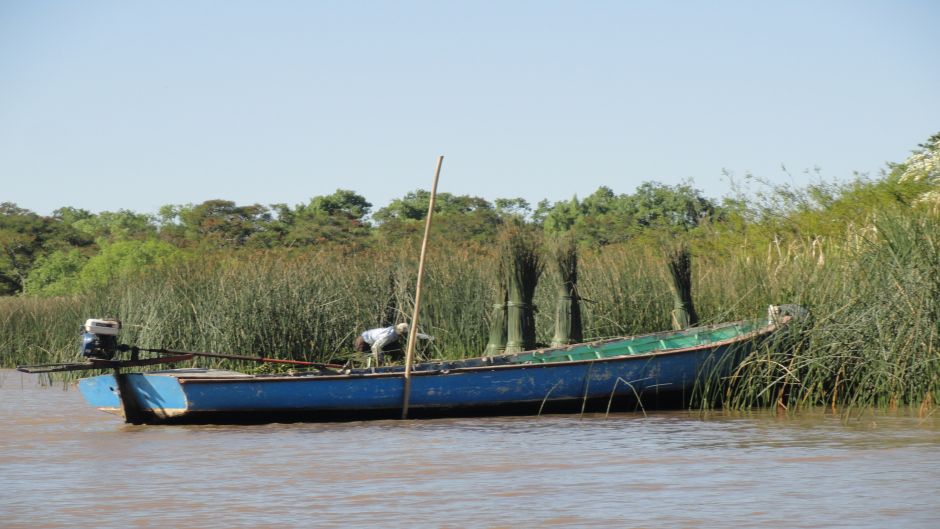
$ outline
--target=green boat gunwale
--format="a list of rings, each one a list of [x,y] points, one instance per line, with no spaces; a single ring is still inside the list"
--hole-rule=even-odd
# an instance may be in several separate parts
[[[627,353],[602,358],[541,362],[509,363],[478,366],[456,367],[449,369],[423,370],[412,371],[412,376],[432,376],[444,374],[512,369],[535,369],[556,367],[560,364],[569,365],[593,364],[619,361],[626,357],[639,359],[668,356],[685,353],[697,350],[714,348],[755,339],[761,336],[770,334],[783,327],[792,320],[792,316],[784,316],[778,321],[756,326],[754,330],[721,340],[687,347],[662,349],[639,353]],[[218,377],[210,376],[192,376],[188,377],[184,374],[176,374],[172,371],[146,373],[150,375],[163,375],[176,377],[180,384],[233,383],[245,382],[245,380],[271,382],[295,382],[299,380],[321,380],[399,378],[403,377],[403,371],[380,372],[363,372],[328,374],[268,375],[251,375]],[[658,336],[671,336],[715,331],[719,329],[753,324],[763,320],[757,319],[725,323],[702,327],[697,327],[681,331],[664,331],[655,333],[613,338],[570,345],[563,348],[547,348],[506,355],[502,357],[515,357],[547,352],[553,352],[588,346],[597,346],[640,338],[654,338]]]

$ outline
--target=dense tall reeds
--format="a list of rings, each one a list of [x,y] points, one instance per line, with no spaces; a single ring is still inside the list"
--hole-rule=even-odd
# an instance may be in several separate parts
[[[77,298],[50,298],[0,297],[0,365],[7,367],[39,361],[56,361],[60,359],[73,359],[78,352],[78,333],[81,325],[87,317],[85,310],[88,304]]]
[[[414,259],[408,248],[393,252],[367,252],[346,256],[329,252],[298,255],[287,252],[232,255],[219,254],[178,262],[141,276],[119,279],[106,288],[73,298],[0,298],[0,325],[3,331],[3,365],[70,360],[76,358],[78,329],[87,317],[119,317],[125,325],[121,341],[145,347],[240,353],[319,361],[343,359],[351,353],[350,343],[358,333],[391,317],[404,322],[413,305]],[[485,345],[486,266],[480,267],[465,248],[440,253],[433,258],[439,266],[426,276],[429,291],[422,309],[421,330],[438,338],[428,355],[463,356],[480,353]]]
[[[814,314],[784,338],[789,347],[765,347],[747,357],[731,377],[701,386],[690,406],[763,407],[833,406],[841,410],[867,406],[930,406],[940,398],[940,220],[928,213],[884,214],[865,228],[851,227],[842,237],[770,237],[723,246],[691,240],[696,263],[691,279],[702,324],[749,318],[764,314],[770,303],[797,303]],[[218,254],[172,263],[145,275],[124,278],[96,291],[72,298],[0,297],[0,357],[4,366],[76,359],[78,326],[88,317],[118,317],[126,323],[123,342],[149,347],[250,354],[318,361],[335,361],[351,355],[351,340],[362,330],[394,317],[403,321],[412,308],[416,253],[411,247],[388,251],[364,251],[347,255],[331,251]],[[668,329],[673,305],[668,273],[654,245],[638,243],[579,249],[578,280],[585,340]],[[492,288],[502,254],[494,247],[443,243],[430,254],[420,331],[436,336],[422,355],[435,358],[477,356],[486,352],[493,302],[501,295]],[[534,313],[537,343],[549,343],[556,331],[553,310]],[[559,292],[547,281],[532,292],[531,305],[553,307]]]
[[[935,215],[898,213],[883,215],[859,236],[858,232],[833,248],[823,263],[809,244],[802,263],[791,262],[788,282],[814,316],[800,323],[786,339],[788,347],[768,346],[750,355],[724,387],[714,386],[702,402],[740,408],[776,406],[783,408],[826,406],[843,412],[855,408],[908,406],[929,410],[940,394],[940,223]]]

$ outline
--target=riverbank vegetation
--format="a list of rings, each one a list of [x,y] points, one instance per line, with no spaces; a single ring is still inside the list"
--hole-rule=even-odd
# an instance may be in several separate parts
[[[675,304],[666,258],[678,240],[690,251],[694,306],[701,324],[755,317],[773,303],[797,303],[811,310],[790,350],[767,348],[752,354],[731,378],[702,386],[693,405],[738,407],[863,406],[931,406],[940,396],[940,138],[937,134],[904,163],[889,166],[883,175],[838,183],[818,182],[801,189],[747,180],[722,200],[710,199],[690,184],[674,186],[647,183],[624,195],[604,187],[583,198],[531,206],[522,200],[439,195],[420,327],[437,338],[422,352],[427,358],[477,356],[486,349],[501,259],[494,242],[507,226],[523,226],[545,239],[575,240],[578,246],[577,289],[585,340],[669,329]],[[223,352],[320,361],[345,361],[355,334],[366,328],[405,319],[411,313],[418,242],[429,194],[417,190],[374,212],[366,198],[346,189],[299,205],[241,206],[222,200],[162,208],[157,216],[123,210],[95,214],[68,207],[44,217],[5,202],[0,209],[0,357],[3,365],[71,360],[76,356],[78,326],[88,317],[118,317],[126,323],[123,341],[147,347]],[[534,295],[537,344],[551,343],[558,286],[555,267],[548,267]]]

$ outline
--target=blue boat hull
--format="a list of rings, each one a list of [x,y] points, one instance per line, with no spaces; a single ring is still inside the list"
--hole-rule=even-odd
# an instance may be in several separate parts
[[[646,406],[661,401],[684,406],[698,381],[727,376],[742,357],[767,333],[756,333],[750,337],[699,347],[601,359],[537,364],[480,365],[460,362],[419,364],[412,376],[409,417],[557,413],[589,409]],[[372,373],[361,370],[346,375],[254,376],[206,370],[179,370],[99,376],[81,380],[78,387],[88,402],[101,410],[123,413],[129,423],[224,423],[351,420],[401,416],[405,380],[400,368],[389,368]]]

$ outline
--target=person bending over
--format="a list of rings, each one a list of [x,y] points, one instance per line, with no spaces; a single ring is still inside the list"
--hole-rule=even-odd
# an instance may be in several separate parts
[[[371,353],[366,367],[374,365],[380,367],[386,354],[401,353],[409,328],[408,323],[400,323],[393,326],[376,328],[365,331],[354,339],[353,346],[356,351],[362,353]]]

